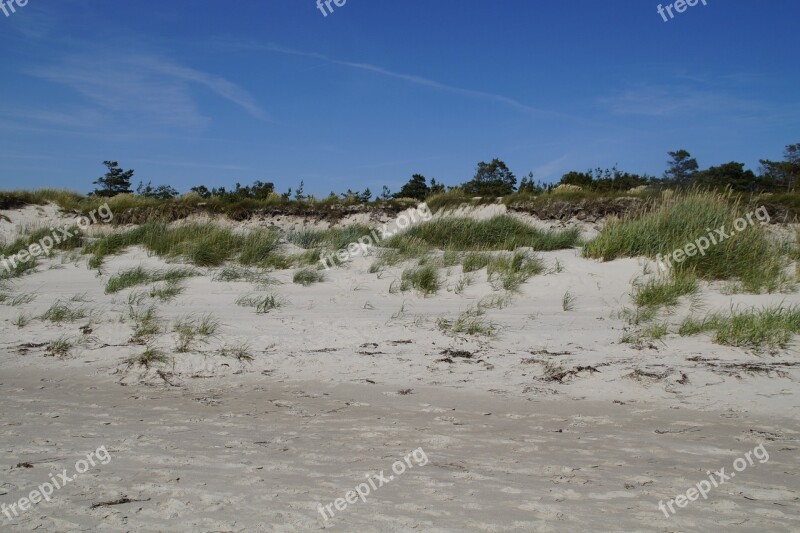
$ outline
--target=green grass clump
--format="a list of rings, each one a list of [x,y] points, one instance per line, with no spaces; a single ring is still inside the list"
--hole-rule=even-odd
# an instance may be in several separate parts
[[[464,273],[468,273],[480,270],[488,266],[492,260],[491,254],[485,253],[479,253],[473,252],[465,255],[462,264],[462,269]]]
[[[198,317],[191,315],[179,318],[173,326],[173,332],[177,333],[178,337],[176,347],[176,351],[180,353],[184,353],[189,352],[198,336],[202,342],[207,342],[208,338],[214,336],[220,327],[220,322],[213,315],[205,314]]]
[[[293,276],[293,283],[308,286],[315,283],[324,281],[325,278],[322,272],[309,268],[305,268],[297,271]]]
[[[74,342],[65,336],[62,336],[57,339],[48,343],[46,350],[46,353],[52,356],[60,357],[64,357],[68,356],[70,351],[74,346]]]
[[[440,288],[442,283],[438,273],[438,269],[432,265],[427,265],[404,270],[401,276],[400,291],[406,291],[412,288],[417,290],[425,296],[436,294]]]
[[[651,278],[645,284],[635,283],[632,298],[635,305],[639,307],[673,307],[677,305],[681,296],[692,296],[698,294],[699,290],[699,286],[696,278],[688,274],[673,276],[667,279],[663,278]]]
[[[185,287],[181,285],[179,281],[171,280],[162,285],[157,285],[151,288],[149,295],[152,298],[160,300],[162,302],[169,302],[185,291]]]
[[[24,328],[30,323],[31,317],[24,313],[20,313],[17,317],[12,323],[20,329]]]
[[[15,295],[0,292],[0,304],[14,307],[30,303],[35,300],[37,296],[32,293],[22,293]]]
[[[562,311],[567,312],[574,310],[575,303],[576,297],[568,291],[566,291],[562,298]]]
[[[47,320],[53,322],[71,322],[83,319],[90,315],[90,311],[84,307],[74,307],[62,301],[58,300],[41,316],[41,320]]]
[[[689,192],[661,202],[639,218],[610,219],[597,237],[585,245],[584,252],[585,256],[609,261],[619,257],[645,256],[655,260],[659,254],[665,257],[723,226],[730,232],[736,219],[747,214],[737,201],[722,193],[710,192]],[[673,275],[691,274],[705,280],[739,280],[746,291],[757,293],[764,289],[771,291],[780,288],[782,280],[782,269],[788,262],[779,252],[779,247],[769,239],[763,227],[753,218],[754,224],[723,241],[711,245],[703,255],[697,254],[680,263],[672,261]]]
[[[130,366],[138,365],[147,369],[156,364],[166,364],[169,360],[168,356],[161,350],[151,347],[147,347],[145,351],[141,354],[129,357],[125,361]]]
[[[690,336],[705,332],[714,332],[713,341],[719,344],[752,349],[758,351],[765,349],[786,348],[794,334],[800,333],[800,308],[796,305],[786,307],[780,305],[758,309],[734,310],[727,314],[712,314],[701,319],[691,318],[685,319],[681,325],[678,332],[681,336]]]
[[[256,309],[256,313],[261,314],[265,314],[275,309],[282,307],[284,303],[281,299],[274,295],[256,296],[247,295],[237,299],[236,304],[243,307],[252,307]]]
[[[150,252],[162,257],[173,259],[181,259],[198,266],[207,267],[217,267],[230,260],[236,260],[245,265],[260,265],[275,261],[273,256],[279,255],[280,233],[274,230],[254,230],[244,234],[236,233],[226,227],[211,223],[191,223],[172,225],[162,221],[151,221],[131,230],[113,233],[98,239],[84,248],[84,252],[93,254],[89,267],[99,266],[106,256],[119,254],[132,246],[141,246]]]
[[[106,294],[112,294],[131,287],[156,282],[166,282],[174,287],[181,280],[197,275],[194,270],[186,268],[172,268],[165,270],[148,270],[140,266],[123,271],[113,276],[108,280],[105,290]]]
[[[132,304],[129,308],[129,317],[134,321],[133,332],[133,338],[138,339],[144,339],[158,334],[163,331],[162,320],[157,313],[156,307],[153,304],[145,308],[137,307]]]
[[[219,271],[213,276],[212,281],[225,282],[236,282],[243,281],[261,285],[271,285],[279,282],[266,272],[261,270],[236,266],[232,265],[224,268]]]
[[[401,249],[409,239],[416,239],[429,247],[435,247],[444,250],[469,251],[504,250],[515,250],[521,247],[529,247],[535,250],[547,251],[574,247],[580,243],[580,230],[576,228],[564,230],[541,230],[528,225],[509,215],[499,215],[486,220],[475,220],[470,218],[446,217],[426,222],[413,226],[406,231],[385,241],[383,247]]]
[[[524,252],[518,251],[511,255],[505,254],[492,258],[487,267],[487,278],[495,290],[503,289],[507,291],[517,291],[521,285],[531,277],[540,274],[545,271],[544,263],[540,257]]]
[[[305,249],[320,248],[332,251],[343,249],[347,249],[349,244],[358,243],[360,239],[371,236],[373,229],[367,226],[359,224],[349,226],[340,228],[332,228],[320,230],[314,229],[303,229],[289,232],[286,237],[287,241]]]
[[[240,344],[231,346],[226,346],[220,349],[218,353],[223,357],[231,357],[235,358],[241,362],[251,362],[256,358],[252,355],[250,346],[244,342]]]
[[[390,247],[382,248],[378,254],[378,258],[374,264],[378,267],[387,265],[393,266],[405,261],[424,258],[427,254],[431,252],[432,247],[420,239],[411,237],[400,239],[391,239],[392,243]]]
[[[19,237],[9,244],[4,246],[0,246],[0,256],[8,256],[15,255],[24,250],[28,250],[32,244],[38,244],[43,239],[49,237],[52,246],[51,250],[71,250],[82,246],[83,240],[82,232],[75,226],[66,229],[70,235],[66,236],[59,230],[52,230],[48,228],[41,228],[30,231]],[[55,233],[56,238],[52,237]],[[43,253],[40,257],[44,257]]]
[[[440,330],[445,333],[458,334],[458,333],[470,335],[483,336],[492,336],[497,332],[494,324],[487,322],[484,317],[485,311],[480,307],[468,310],[463,313],[454,321],[449,320],[442,318],[438,319],[437,325]]]

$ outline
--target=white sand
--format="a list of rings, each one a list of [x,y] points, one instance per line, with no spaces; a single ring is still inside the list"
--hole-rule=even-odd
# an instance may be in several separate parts
[[[436,319],[451,319],[495,293],[481,270],[463,294],[453,292],[462,270],[453,266],[439,295],[425,298],[413,292],[390,294],[403,267],[389,268],[380,276],[366,272],[373,258],[358,258],[344,268],[330,270],[327,281],[307,287],[291,284],[291,271],[273,273],[281,283],[262,291],[248,283],[212,282],[212,270],[186,281],[187,290],[170,303],[156,303],[164,324],[186,314],[213,313],[224,324],[217,336],[188,354],[175,353],[175,334],[161,335],[156,344],[175,359],[161,373],[130,368],[123,361],[145,349],[130,343],[127,292],[104,295],[105,282],[111,274],[139,264],[155,268],[172,266],[137,249],[108,260],[101,274],[56,257],[10,286],[11,293],[37,295],[32,302],[16,306],[0,305],[0,445],[4,475],[0,503],[10,504],[102,444],[112,452],[112,463],[95,468],[12,522],[0,519],[8,530],[243,531],[304,531],[330,528],[343,531],[591,531],[679,531],[735,527],[741,530],[796,531],[800,528],[800,476],[798,472],[798,361],[796,348],[766,357],[711,343],[707,335],[683,338],[671,333],[662,342],[638,348],[619,341],[628,325],[615,314],[630,303],[631,282],[653,264],[636,258],[598,264],[571,250],[540,254],[550,268],[560,263],[563,270],[531,278],[505,308],[488,310],[485,318],[498,327],[492,338],[443,334]],[[707,477],[705,471],[726,466],[763,441],[771,457],[667,520],[657,506]],[[329,502],[420,445],[431,459],[325,523],[315,507]],[[21,313],[38,317],[54,302],[82,294],[95,314],[88,336],[78,331],[88,320],[58,325],[36,319],[21,330],[11,323]],[[800,303],[798,294],[724,295],[720,286],[704,286],[704,311],[725,310],[736,304]],[[234,303],[239,296],[275,292],[286,305],[263,316]],[[67,358],[46,357],[44,344],[66,335],[78,343]],[[247,343],[256,359],[250,364],[214,354],[219,347]],[[15,225],[30,223],[34,208],[4,212]],[[685,305],[667,318],[673,329],[690,312]],[[560,382],[547,379],[547,367],[572,371]],[[124,496],[143,501],[89,508]],[[561,309],[566,290],[576,298],[573,311]],[[44,211],[49,225],[60,220],[58,213]],[[470,358],[448,355],[444,350],[463,350]],[[11,236],[10,223],[0,221],[0,230]],[[14,468],[26,461],[34,468]]]

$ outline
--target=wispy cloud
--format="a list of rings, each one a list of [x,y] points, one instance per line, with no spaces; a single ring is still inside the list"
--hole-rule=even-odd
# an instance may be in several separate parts
[[[203,85],[213,92],[239,106],[253,116],[259,118],[266,118],[266,114],[248,93],[233,83],[223,78],[193,69],[181,66],[151,57],[139,57],[135,60],[146,68],[175,78],[193,82]]]
[[[564,171],[569,160],[569,154],[565,154],[565,155],[538,166],[534,170],[534,179],[550,178],[554,177]]]
[[[625,90],[616,95],[599,99],[600,104],[617,114],[640,115],[656,117],[680,116],[691,113],[707,113],[723,111],[742,113],[763,113],[767,108],[762,102],[738,98],[726,93],[693,88],[677,85],[663,85],[641,84]]]
[[[59,64],[31,69],[27,73],[43,79],[70,87],[87,99],[101,111],[113,113],[116,118],[138,123],[147,122],[153,125],[163,125],[189,129],[206,127],[211,120],[200,112],[190,90],[191,84],[198,84],[240,107],[253,116],[264,119],[265,114],[247,92],[225,79],[200,71],[178,65],[158,57],[143,55],[131,55],[122,57],[80,55],[70,57]]]
[[[530,115],[554,117],[564,119],[574,119],[571,116],[550,110],[536,108],[509,97],[495,93],[464,88],[444,83],[428,78],[412,74],[398,72],[379,66],[367,63],[355,62],[336,59],[316,52],[310,52],[293,49],[274,44],[240,43],[235,46],[250,49],[259,50],[316,59],[332,64],[369,72],[441,91],[473,98],[491,101],[520,110]]]

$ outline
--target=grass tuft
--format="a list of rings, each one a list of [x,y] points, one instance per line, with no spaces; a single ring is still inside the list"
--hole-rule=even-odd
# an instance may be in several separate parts
[[[787,347],[794,334],[800,333],[800,307],[796,305],[788,306],[777,305],[760,309],[732,310],[727,314],[712,314],[700,319],[690,317],[684,320],[677,332],[682,336],[689,336],[707,332],[714,332],[713,341],[719,344],[752,349],[758,351],[765,349],[772,350]]]
[[[404,270],[401,276],[400,290],[404,292],[413,288],[417,290],[425,296],[436,294],[441,287],[442,282],[439,277],[438,270],[435,266],[431,265],[417,267]]]
[[[74,307],[58,299],[41,317],[40,319],[58,323],[61,322],[71,322],[88,317],[90,314],[89,310],[84,307]]]
[[[153,347],[147,347],[143,353],[138,355],[132,356],[126,359],[126,363],[130,366],[138,365],[147,369],[156,364],[166,364],[169,360],[168,356],[162,351]]]
[[[166,282],[175,284],[181,280],[197,275],[197,272],[192,269],[186,268],[172,268],[165,270],[148,270],[140,266],[123,271],[113,276],[108,280],[105,290],[106,294],[112,294],[131,287],[156,282]]]
[[[308,286],[315,283],[324,281],[325,277],[322,272],[309,268],[305,268],[297,271],[293,276],[293,283]]]

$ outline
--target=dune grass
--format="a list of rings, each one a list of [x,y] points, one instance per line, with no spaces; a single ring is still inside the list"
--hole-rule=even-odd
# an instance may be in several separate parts
[[[363,237],[370,236],[373,229],[367,226],[359,224],[355,224],[347,227],[337,227],[326,229],[304,229],[288,232],[286,236],[286,240],[304,249],[311,249],[320,248],[328,250],[332,250],[347,249],[348,245],[352,243],[356,243]]]
[[[255,308],[257,314],[265,314],[275,309],[282,307],[286,303],[276,295],[270,294],[268,295],[260,296],[248,295],[240,297],[236,300],[236,304],[242,307],[250,307]]]
[[[166,283],[152,287],[149,294],[150,298],[157,299],[163,302],[169,302],[181,294],[185,291],[185,286],[181,285],[179,281],[173,279],[166,282]]]
[[[135,286],[157,282],[166,282],[173,285],[184,279],[197,275],[197,272],[191,269],[174,267],[166,270],[148,270],[141,266],[126,270],[114,275],[108,280],[105,290],[106,294],[113,294],[125,289]]]
[[[159,221],[153,221],[127,231],[113,233],[98,239],[84,248],[84,252],[94,254],[89,266],[98,266],[106,256],[119,254],[132,246],[141,246],[150,252],[158,256],[171,259],[180,259],[200,267],[217,267],[228,261],[235,260],[244,265],[261,266],[271,266],[280,263],[279,259],[280,232],[273,230],[254,230],[244,234],[236,233],[223,226],[211,223],[192,223],[172,225]]]
[[[221,282],[238,282],[242,281],[252,283],[258,285],[270,285],[278,283],[278,280],[269,275],[268,272],[258,269],[230,265],[216,272],[212,278],[212,281]]]
[[[693,276],[689,274],[682,274],[666,278],[652,278],[644,283],[634,283],[632,297],[634,304],[639,307],[674,307],[679,303],[679,299],[684,296],[693,296],[699,294],[699,287],[697,279]]]
[[[138,365],[147,369],[156,364],[166,364],[169,360],[169,358],[163,351],[153,347],[147,347],[143,353],[129,357],[124,361],[130,366]]]
[[[800,332],[800,306],[794,305],[786,307],[780,304],[758,309],[754,308],[742,310],[733,309],[727,314],[712,314],[700,319],[689,317],[683,321],[678,332],[682,336],[689,336],[707,332],[713,332],[713,341],[719,344],[752,349],[758,351],[765,349],[786,348],[794,335]]]
[[[207,342],[208,338],[214,336],[217,332],[220,326],[219,320],[210,314],[205,314],[199,316],[189,315],[179,318],[173,325],[173,332],[177,334],[176,352],[181,353],[190,352],[198,336],[202,342]]]
[[[438,269],[432,265],[418,266],[420,267],[406,269],[402,272],[401,279],[400,290],[404,292],[413,288],[417,290],[425,296],[433,295],[437,293],[441,287],[442,282],[439,276]]]
[[[547,251],[574,247],[580,243],[580,230],[576,228],[564,230],[541,230],[528,225],[509,215],[499,215],[486,220],[475,220],[470,218],[446,217],[422,223],[414,226],[402,233],[384,241],[383,247],[398,249],[408,248],[413,239],[420,245],[444,250],[465,251],[515,250],[521,247],[529,247],[535,250]]]
[[[512,255],[504,254],[492,258],[486,267],[487,271],[487,279],[495,290],[517,291],[521,285],[531,277],[542,273],[545,269],[544,264],[541,258],[528,252],[516,251]]]
[[[60,357],[67,357],[70,351],[74,346],[75,343],[68,337],[63,335],[47,344],[46,353],[51,356]]]
[[[585,256],[606,261],[621,257],[645,256],[655,260],[659,254],[666,256],[723,226],[729,231],[734,228],[734,220],[747,214],[738,201],[723,193],[692,191],[657,204],[641,217],[609,220],[599,235],[584,247]],[[775,291],[783,285],[782,269],[787,265],[787,258],[780,253],[780,247],[769,239],[763,227],[757,222],[726,240],[711,245],[704,255],[697,254],[680,263],[672,262],[672,273],[676,275],[691,274],[706,280],[738,280],[748,292]]]
[[[293,278],[293,283],[302,285],[303,286],[308,286],[315,283],[324,281],[325,277],[323,273],[317,270],[310,268],[304,268],[294,273]]]
[[[68,251],[82,247],[84,239],[79,229],[74,227],[67,230],[73,235],[65,237],[60,231],[55,231],[48,228],[41,228],[29,231],[7,244],[0,244],[0,258],[6,261],[0,263],[0,280],[18,278],[35,269],[42,256],[38,257],[29,256],[28,260],[23,262],[16,258],[13,262],[11,258],[23,251],[28,251],[31,245],[36,245],[47,236],[52,244],[52,250]],[[52,237],[56,233],[59,243]]]
[[[73,306],[58,299],[47,311],[41,315],[41,319],[56,323],[65,322],[71,322],[83,319],[89,317],[91,313],[90,310],[82,306]]]
[[[162,333],[164,329],[162,317],[158,316],[156,306],[152,305],[144,308],[130,304],[128,313],[129,317],[134,322],[133,331],[133,339],[144,339]]]
[[[487,253],[479,253],[473,252],[465,255],[462,262],[462,269],[464,273],[468,273],[480,270],[488,266],[492,261],[492,255]]]
[[[458,334],[464,334],[478,336],[493,336],[496,332],[496,326],[484,318],[485,312],[484,307],[478,306],[477,307],[469,309],[457,317],[455,321],[442,318],[437,319],[437,326],[443,333]]]

